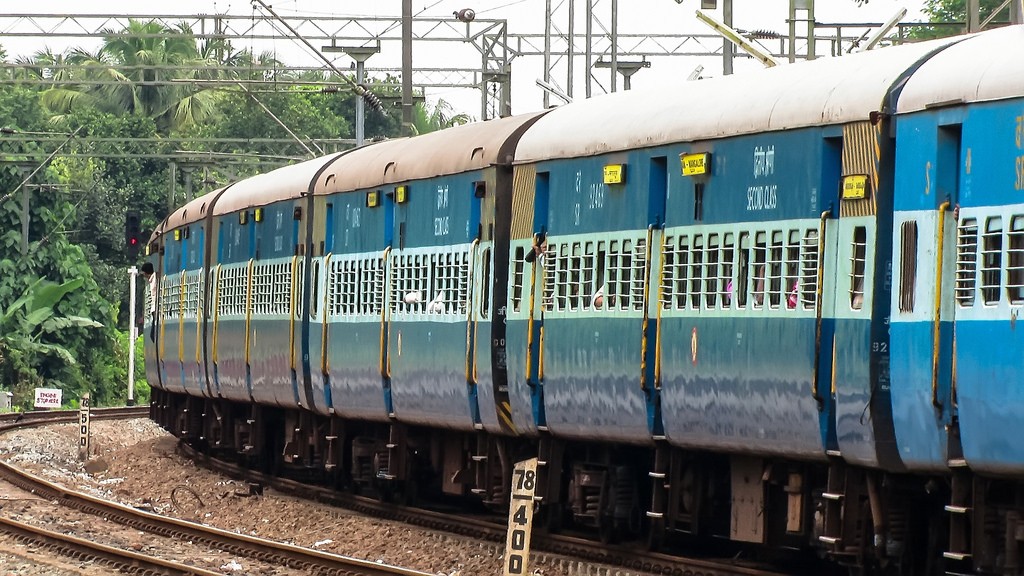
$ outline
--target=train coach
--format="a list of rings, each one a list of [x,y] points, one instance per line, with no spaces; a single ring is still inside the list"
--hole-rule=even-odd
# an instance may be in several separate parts
[[[655,547],[667,539],[711,538],[767,548],[816,549],[861,573],[1019,572],[1024,454],[1007,432],[1023,421],[1016,318],[1024,297],[1024,144],[1024,66],[1013,48],[1024,45],[1024,28],[1010,27],[980,34],[920,43],[693,83],[674,91],[617,93],[540,112],[384,142],[287,167],[215,190],[172,213],[150,241],[149,253],[159,274],[154,336],[146,343],[147,375],[154,387],[153,418],[184,439],[269,469],[317,474],[340,485],[389,497],[474,496],[494,508],[506,507],[512,465],[523,458],[539,458],[538,506],[546,528],[587,527],[606,539],[646,537]]]

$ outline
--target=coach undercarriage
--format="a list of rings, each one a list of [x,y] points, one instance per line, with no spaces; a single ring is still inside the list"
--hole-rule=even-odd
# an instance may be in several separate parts
[[[750,551],[815,549],[855,574],[923,574],[964,573],[1022,575],[1021,557],[1024,534],[1024,488],[1016,481],[981,479],[962,466],[947,477],[925,477],[885,473],[847,465],[836,456],[827,463],[805,463],[682,450],[658,441],[653,448],[559,441],[547,435],[531,440],[494,436],[483,431],[465,432],[409,427],[396,422],[365,423],[264,406],[193,397],[153,389],[152,418],[180,438],[213,454],[234,458],[263,471],[331,484],[355,492],[408,503],[464,496],[501,515],[508,509],[509,484],[516,461],[538,457],[535,530],[581,530],[607,541],[647,539],[654,548],[697,542],[753,544]]]

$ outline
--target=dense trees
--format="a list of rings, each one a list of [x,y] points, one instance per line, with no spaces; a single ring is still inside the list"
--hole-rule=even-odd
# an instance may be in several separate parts
[[[260,69],[276,64],[270,56],[235,50],[225,41],[198,42],[186,26],[166,28],[156,23],[131,21],[125,31],[111,32],[96,51],[73,49],[58,54],[47,48],[17,60],[18,67],[0,87],[0,170],[0,390],[14,391],[16,405],[25,409],[31,405],[33,387],[43,385],[63,388],[68,401],[88,391],[99,406],[126,399],[128,274],[130,262],[123,245],[126,209],[140,211],[144,229],[152,229],[167,215],[170,189],[178,190],[174,203],[181,203],[188,170],[198,170],[195,158],[204,158],[197,192],[310,155],[303,146],[271,141],[291,138],[288,129],[315,154],[331,151],[323,141],[353,138],[355,98],[348,90],[324,89],[324,85],[346,87],[344,79],[312,72],[296,78],[277,71],[274,78],[289,80],[271,90],[252,90],[245,80],[266,80]],[[397,116],[367,112],[366,136],[396,136],[401,129]],[[432,113],[421,109],[421,132],[439,128],[454,120],[443,102]],[[22,196],[27,190],[29,202],[27,250],[22,241]],[[385,78],[390,85],[379,91],[383,97],[399,94],[397,83]],[[146,402],[148,389],[142,381],[137,397]],[[62,153],[50,162],[44,161],[60,143]],[[39,172],[19,188],[27,173],[37,168]]]

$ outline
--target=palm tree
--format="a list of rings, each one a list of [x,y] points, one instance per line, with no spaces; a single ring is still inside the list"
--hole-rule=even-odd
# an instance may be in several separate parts
[[[428,110],[426,104],[421,102],[416,104],[413,111],[413,127],[415,134],[422,134],[472,122],[473,118],[464,113],[452,114],[453,108],[446,100],[439,99],[433,110]]]
[[[94,54],[81,49],[70,50],[64,60],[80,68],[72,77],[73,84],[55,86],[43,94],[43,103],[54,114],[64,114],[81,106],[93,106],[107,111],[140,115],[154,119],[161,132],[168,133],[204,120],[213,113],[215,96],[213,90],[186,83],[171,83],[174,79],[206,79],[200,71],[213,63],[200,53],[191,29],[182,22],[175,28],[166,27],[154,21],[144,22],[129,20],[128,26],[120,33],[105,29],[106,38],[102,47]]]

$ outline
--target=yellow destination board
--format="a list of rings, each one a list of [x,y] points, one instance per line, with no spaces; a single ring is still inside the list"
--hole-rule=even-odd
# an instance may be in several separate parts
[[[842,199],[864,199],[867,195],[867,175],[851,175],[843,178],[842,195]]]
[[[622,184],[625,179],[625,165],[622,164],[604,165],[603,178],[603,182],[606,184]]]
[[[681,154],[680,158],[682,169],[683,176],[691,176],[705,174],[709,172],[710,166],[710,153],[698,153],[696,154]]]

